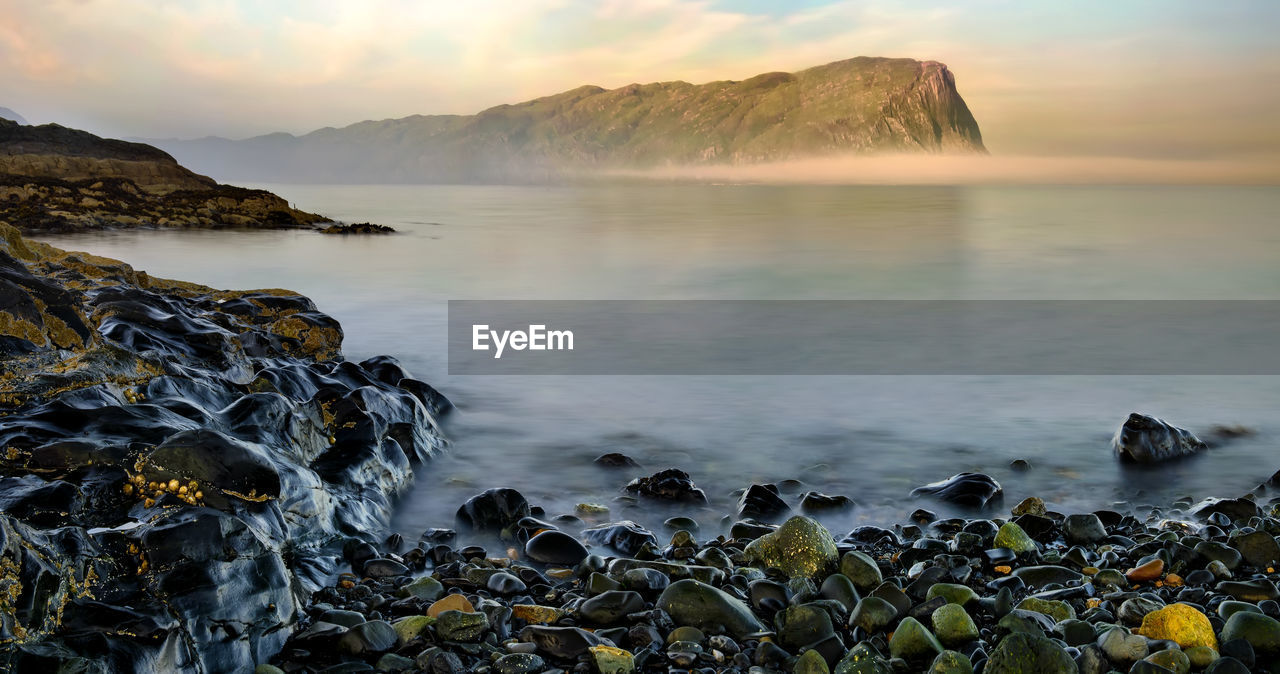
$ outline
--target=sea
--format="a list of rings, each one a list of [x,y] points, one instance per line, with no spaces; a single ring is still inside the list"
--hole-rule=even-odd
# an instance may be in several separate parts
[[[326,236],[304,231],[114,231],[43,237],[58,246],[121,259],[153,275],[236,289],[283,287],[305,294],[342,323],[349,360],[389,353],[457,405],[446,426],[451,450],[423,468],[393,515],[392,526],[411,540],[430,527],[451,527],[459,504],[491,487],[514,487],[552,518],[585,503],[609,506],[611,520],[631,519],[656,529],[677,511],[695,517],[703,535],[721,532],[741,490],[753,483],[775,483],[793,506],[807,490],[850,496],[858,507],[822,519],[837,534],[862,524],[891,525],[921,506],[947,516],[947,505],[910,498],[912,488],[964,471],[985,471],[1003,484],[1006,508],[1033,494],[1057,510],[1163,510],[1179,499],[1242,495],[1280,470],[1280,377],[1272,375],[1185,375],[1172,363],[1168,374],[940,375],[697,376],[449,375],[445,333],[448,300],[588,299],[1203,300],[1280,300],[1280,188],[1200,186],[825,186],[627,182],[566,186],[262,185],[300,208],[349,222],[372,221],[400,230],[389,236]],[[1141,469],[1118,464],[1109,446],[1116,428],[1134,411],[1155,415],[1202,435],[1229,426],[1240,434],[1190,458]],[[626,499],[622,490],[630,479],[674,467],[686,471],[710,499],[709,507],[682,510]],[[603,468],[592,461],[606,452],[623,452],[641,465],[635,468]],[[1030,462],[1029,471],[1010,467],[1017,458]]]

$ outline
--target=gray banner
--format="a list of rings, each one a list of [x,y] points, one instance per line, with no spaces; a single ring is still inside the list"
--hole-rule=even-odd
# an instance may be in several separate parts
[[[1124,375],[1155,374],[1280,374],[1280,300],[1219,301],[1023,301],[906,300],[902,301],[748,300],[492,301],[449,301],[448,354],[449,374],[719,375],[870,374],[1107,374]]]

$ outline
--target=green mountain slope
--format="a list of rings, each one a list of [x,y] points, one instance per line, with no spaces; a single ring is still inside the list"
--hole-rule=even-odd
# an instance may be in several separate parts
[[[681,82],[635,84],[611,90],[588,86],[518,104],[497,106],[470,116],[419,116],[359,123],[340,129],[326,128],[298,137],[279,133],[238,141],[215,138],[187,141],[152,141],[195,170],[226,179],[276,181],[353,182],[467,182],[545,180],[582,171],[715,163],[748,163],[847,153],[898,152],[985,152],[977,122],[956,89],[954,77],[944,64],[932,61],[860,57],[791,73],[765,73],[743,81],[720,81],[697,85]]]

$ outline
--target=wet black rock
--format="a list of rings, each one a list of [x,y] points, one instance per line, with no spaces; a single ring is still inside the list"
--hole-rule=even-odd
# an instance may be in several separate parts
[[[609,523],[587,529],[582,532],[583,538],[593,544],[609,547],[628,557],[634,556],[646,545],[656,546],[658,541],[655,535],[635,522],[629,521]]]
[[[917,488],[910,493],[914,496],[928,496],[964,507],[980,509],[995,505],[1003,499],[1003,491],[1001,485],[993,478],[982,473],[964,472],[953,476],[947,479]]]
[[[705,504],[707,500],[705,493],[696,486],[688,474],[678,469],[667,469],[646,477],[637,478],[626,486],[625,490],[630,493],[657,500],[696,504]]]
[[[846,512],[853,509],[857,504],[851,498],[841,495],[827,495],[819,492],[811,491],[803,494],[801,498],[800,509],[802,513],[811,516]]]
[[[586,548],[574,537],[556,530],[548,530],[531,537],[525,547],[526,555],[532,560],[540,563],[567,566],[575,565],[588,555]]]
[[[588,648],[604,644],[601,638],[588,631],[575,627],[556,627],[536,625],[529,625],[520,635],[522,640],[531,642],[537,645],[538,650],[553,657],[572,659],[586,652]]]
[[[601,455],[594,460],[595,465],[612,468],[639,467],[639,463],[625,454],[614,452]]]
[[[737,514],[739,518],[748,518],[764,522],[776,522],[786,519],[791,513],[791,508],[779,497],[778,486],[771,484],[753,484],[744,492],[739,501]]]
[[[644,599],[639,593],[632,591],[621,591],[615,590],[605,592],[586,600],[579,608],[580,615],[590,624],[599,625],[609,625],[617,622],[629,614],[642,611],[645,607]]]
[[[1150,416],[1137,413],[1132,413],[1116,432],[1112,443],[1115,454],[1122,461],[1134,463],[1152,463],[1191,455],[1207,448],[1207,444],[1188,431],[1171,425],[1160,419]]]
[[[0,585],[14,591],[0,593],[0,641],[18,645],[0,651],[0,669],[82,667],[78,653],[113,671],[247,671],[282,647],[301,617],[301,606],[337,569],[345,539],[384,536],[392,503],[411,483],[414,466],[445,447],[438,421],[451,407],[435,390],[412,379],[390,357],[350,363],[341,357],[342,328],[307,299],[286,291],[231,292],[151,277],[125,264],[27,241],[5,224],[0,226],[0,436],[4,513],[0,515]],[[382,647],[377,626],[347,638],[353,649]],[[332,647],[347,628],[336,626],[325,639]]]
[[[521,493],[512,488],[493,488],[470,498],[459,508],[455,516],[457,526],[461,530],[510,535],[513,526],[523,518],[531,515],[529,503]]]
[[[322,227],[319,231],[323,234],[352,235],[350,234],[389,234],[397,232],[393,227],[366,222],[361,223],[335,223]]]

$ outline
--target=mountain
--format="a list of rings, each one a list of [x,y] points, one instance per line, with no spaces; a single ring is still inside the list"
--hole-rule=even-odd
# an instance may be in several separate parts
[[[24,125],[28,123],[22,116],[10,109],[5,107],[0,107],[0,119],[12,121]]]
[[[285,200],[269,192],[224,185],[181,166],[171,155],[145,144],[102,138],[90,133],[53,124],[30,126],[0,119],[0,219],[24,231],[58,231],[128,227],[231,227],[276,228],[307,227],[329,219],[292,208]]]
[[[237,180],[305,182],[402,183],[535,181],[618,168],[640,169],[675,165],[749,163],[848,153],[903,152],[986,152],[976,120],[956,89],[954,77],[945,65],[934,61],[861,57],[790,73],[770,72],[742,81],[720,81],[697,85],[679,81],[627,86],[610,90],[591,85],[514,105],[501,105],[470,116],[437,115],[362,122],[339,129],[325,128],[300,136],[278,133],[236,141],[219,138],[151,141],[201,172]]]

